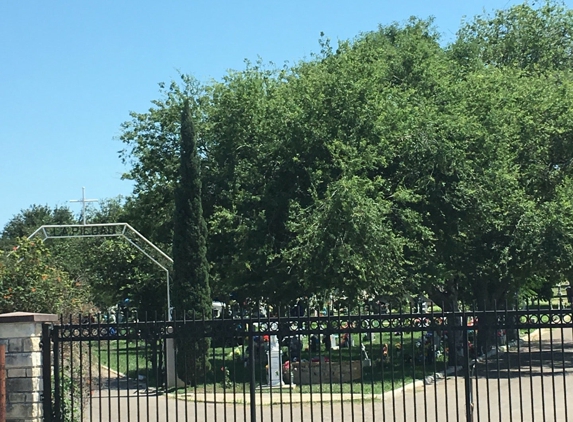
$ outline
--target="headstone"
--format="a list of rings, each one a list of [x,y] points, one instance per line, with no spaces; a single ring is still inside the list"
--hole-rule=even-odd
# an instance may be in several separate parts
[[[281,356],[282,354],[278,340],[278,337],[275,335],[270,335],[270,341],[268,355],[268,367],[267,371],[268,383],[268,387],[276,387],[283,386],[284,384],[282,376],[282,362]]]
[[[339,335],[337,334],[331,334],[330,337],[331,350],[338,350],[339,348],[338,341],[339,343]]]

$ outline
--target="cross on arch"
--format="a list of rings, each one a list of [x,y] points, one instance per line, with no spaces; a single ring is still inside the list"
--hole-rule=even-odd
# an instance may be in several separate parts
[[[78,203],[76,202],[81,202],[82,204],[82,219],[83,225],[86,225],[86,211],[85,213],[86,207],[86,203],[93,202],[98,202],[98,199],[86,199],[85,194],[85,187],[82,187],[82,199],[76,200],[69,200],[69,202]]]

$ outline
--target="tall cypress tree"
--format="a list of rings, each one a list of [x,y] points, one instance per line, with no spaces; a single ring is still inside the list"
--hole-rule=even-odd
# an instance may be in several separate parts
[[[174,269],[173,292],[173,302],[177,315],[181,316],[185,313],[189,317],[211,316],[211,305],[208,262],[206,256],[206,245],[207,227],[203,216],[201,194],[200,163],[196,145],[195,132],[188,100],[184,103],[181,120],[180,167],[179,179],[175,194],[174,234],[173,241],[173,265]],[[182,329],[177,338],[178,355],[177,368],[178,376],[185,381],[195,384],[209,367],[206,358],[209,347],[209,339],[196,338]]]

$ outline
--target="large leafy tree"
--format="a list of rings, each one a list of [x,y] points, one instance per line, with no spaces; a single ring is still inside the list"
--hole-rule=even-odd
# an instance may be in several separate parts
[[[209,227],[209,257],[214,291],[281,301],[329,290],[354,295],[365,291],[379,293],[427,292],[435,301],[454,309],[460,300],[475,301],[486,307],[525,291],[542,293],[571,271],[567,229],[570,224],[565,192],[570,189],[571,135],[571,78],[567,70],[570,12],[550,2],[537,9],[524,4],[497,14],[491,21],[481,17],[462,29],[456,43],[444,49],[431,21],[413,20],[404,25],[390,25],[332,48],[324,38],[318,56],[289,68],[268,69],[257,63],[204,87],[195,112],[200,129],[204,211]],[[132,147],[133,173],[145,208],[148,195],[173,189],[173,144],[180,93],[189,87],[173,85],[156,107],[125,126],[123,139]],[[562,29],[545,33],[541,29],[555,24]],[[544,47],[553,44],[563,46],[552,53]]]
[[[200,97],[202,90],[196,80],[182,74],[180,84],[174,82],[168,85],[160,84],[161,99],[152,101],[152,107],[145,113],[131,112],[131,119],[122,124],[122,133],[120,138],[127,147],[119,153],[123,163],[131,166],[130,170],[123,175],[124,179],[135,181],[134,193],[127,201],[125,209],[130,222],[146,237],[163,249],[169,251],[173,240],[174,195],[176,182],[179,173],[180,115],[183,99]],[[198,139],[198,148],[202,150],[201,139]]]
[[[571,77],[570,71],[573,23],[573,13],[557,2],[548,1],[536,8],[527,3],[476,18],[463,26],[456,41],[448,52],[457,66],[456,74],[462,81],[455,104],[462,108],[458,114],[466,117],[463,127],[472,127],[471,139],[475,139],[483,158],[474,153],[469,157],[475,165],[473,174],[485,177],[473,189],[480,222],[472,221],[476,241],[466,249],[481,252],[476,254],[482,261],[474,266],[471,282],[481,301],[511,298],[516,291],[530,291],[548,295],[552,285],[563,280],[571,270],[567,256],[566,233],[547,229],[547,225],[557,220],[566,225],[570,218],[565,208],[558,212],[553,205],[561,201],[560,195],[569,183],[573,154],[570,125]],[[553,253],[554,259],[547,254],[548,244]],[[552,217],[548,213],[548,208],[557,211]],[[540,233],[545,233],[545,240],[541,241]]]
[[[528,213],[540,213],[539,201],[552,201],[555,197],[546,190],[534,189],[535,185],[543,184],[549,164],[542,157],[550,139],[567,129],[557,122],[561,119],[569,120],[564,108],[556,120],[548,116],[547,124],[534,125],[537,113],[552,104],[555,100],[569,102],[568,97],[554,81],[535,77],[526,77],[518,71],[488,69],[466,75],[466,81],[450,86],[450,94],[455,100],[448,103],[448,121],[442,120],[434,134],[442,148],[451,144],[455,155],[441,153],[428,163],[435,163],[427,174],[431,175],[430,183],[420,190],[427,198],[421,209],[426,213],[425,224],[433,230],[434,258],[427,270],[442,283],[435,282],[426,289],[467,300],[477,300],[480,305],[490,306],[495,301],[511,300],[520,289],[544,290],[542,280],[552,282],[548,272],[540,278],[535,276],[536,268],[544,268],[539,255],[542,249],[537,245],[524,249],[519,235],[525,235],[524,215]],[[403,160],[409,174],[413,166],[408,164],[414,157]]]

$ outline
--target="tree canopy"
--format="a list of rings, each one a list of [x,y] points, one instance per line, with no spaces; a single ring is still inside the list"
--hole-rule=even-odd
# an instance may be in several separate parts
[[[86,293],[82,298],[86,307],[104,311],[110,307],[127,299],[142,312],[142,318],[147,311],[152,315],[155,311],[166,312],[166,300],[165,273],[125,239],[116,238],[52,239],[38,246],[37,239],[25,240],[42,225],[57,224],[79,224],[79,219],[66,207],[54,207],[34,205],[15,216],[5,227],[0,238],[0,242],[5,252],[6,268],[15,269],[14,264],[9,257],[18,255],[20,260],[25,258],[19,254],[38,254],[42,259],[29,261],[36,264],[38,268],[26,270],[26,283],[40,291],[35,284],[42,285],[46,280],[37,277],[42,274],[49,274],[45,268],[58,272],[57,278],[69,280],[59,286],[83,286]],[[89,222],[96,223],[130,222],[131,210],[122,198],[101,200],[97,207],[87,208]],[[0,275],[4,294],[19,275],[4,273]],[[55,300],[44,302],[57,312],[61,309]],[[24,248],[31,242],[37,245],[33,248]],[[19,309],[23,311],[33,311],[34,307]],[[83,308],[73,307],[66,310],[77,310]]]
[[[537,8],[526,3],[466,22],[451,45],[443,46],[431,20],[412,19],[404,24],[391,24],[332,47],[326,37],[321,38],[321,51],[310,60],[279,69],[258,63],[228,74],[223,80],[200,86],[186,75],[180,84],[172,83],[148,113],[137,115],[123,126],[124,156],[135,164],[127,176],[136,181],[136,191],[144,198],[160,196],[171,189],[176,154],[172,154],[177,125],[175,108],[190,96],[197,104],[196,119],[201,150],[204,212],[209,226],[209,252],[214,292],[242,297],[255,295],[276,301],[335,291],[352,297],[364,292],[394,296],[423,290],[437,301],[475,300],[486,304],[515,297],[519,293],[547,293],[554,283],[566,280],[570,272],[569,209],[566,192],[570,191],[571,131],[571,11],[550,1]],[[168,212],[160,220],[171,226]],[[172,206],[162,200],[158,210]]]
[[[333,46],[324,35],[320,40],[320,51],[309,59],[284,68],[248,62],[244,70],[230,72],[221,80],[201,84],[184,73],[179,81],[160,85],[160,96],[147,112],[135,113],[122,126],[121,138],[125,146],[119,157],[131,167],[124,177],[135,181],[134,193],[121,208],[122,216],[164,250],[175,252],[176,192],[200,182],[211,296],[222,299],[263,298],[273,303],[292,301],[301,296],[339,294],[353,299],[366,294],[400,298],[422,292],[437,302],[453,308],[459,300],[476,301],[481,307],[531,294],[549,296],[553,285],[571,279],[573,213],[571,206],[573,147],[572,11],[557,2],[548,1],[538,6],[526,3],[464,21],[453,43],[445,45],[431,20],[416,19],[384,26]],[[189,117],[195,124],[198,180],[179,183],[181,111],[188,100],[192,105]],[[150,287],[159,282],[145,269],[133,285]]]

